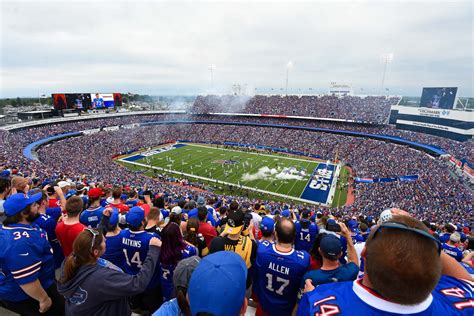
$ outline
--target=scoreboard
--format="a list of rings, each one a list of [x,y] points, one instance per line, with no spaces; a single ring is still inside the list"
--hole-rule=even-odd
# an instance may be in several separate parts
[[[412,131],[435,135],[460,141],[465,141],[473,138],[474,130],[474,112],[470,111],[464,111],[448,109],[440,109],[421,107],[397,106],[392,106],[391,109],[389,124],[395,124],[398,129],[410,130]]]
[[[55,109],[59,110],[70,109],[82,109],[86,110],[91,109],[102,109],[111,108],[119,106],[122,106],[122,95],[119,93],[61,93],[52,94],[53,104]]]

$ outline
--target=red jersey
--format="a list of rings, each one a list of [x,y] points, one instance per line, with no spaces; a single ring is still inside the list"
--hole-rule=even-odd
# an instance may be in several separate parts
[[[73,248],[73,243],[77,236],[87,227],[81,223],[78,223],[70,225],[63,223],[65,222],[61,222],[57,224],[55,231],[56,236],[60,243],[65,257],[66,257],[72,252]]]
[[[210,250],[210,244],[213,238],[214,239],[217,235],[217,233],[214,227],[211,225],[207,223],[200,222],[198,233],[202,234],[206,243],[207,246]]]
[[[114,204],[115,203],[111,203],[107,205],[110,206],[119,210],[119,213],[122,214],[127,213],[129,211],[129,207],[126,205],[122,203]]]
[[[60,207],[61,205],[60,200],[54,198],[50,198],[48,202],[49,203],[49,207],[51,208]]]

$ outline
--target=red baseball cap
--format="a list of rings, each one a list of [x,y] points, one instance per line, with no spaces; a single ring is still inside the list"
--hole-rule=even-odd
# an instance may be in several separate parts
[[[96,198],[100,197],[105,193],[99,188],[92,188],[90,191],[89,189],[88,196],[92,198]]]

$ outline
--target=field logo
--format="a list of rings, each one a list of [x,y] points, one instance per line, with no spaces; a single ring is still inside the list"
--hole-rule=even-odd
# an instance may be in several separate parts
[[[310,183],[309,187],[312,189],[318,190],[325,191],[329,190],[331,182],[331,180],[333,176],[333,170],[323,169],[317,169],[315,175]]]
[[[164,147],[160,148],[153,150],[142,153],[141,154],[142,156],[147,157],[153,156],[153,155],[168,151],[174,149],[174,147]]]
[[[334,177],[335,171],[335,165],[331,164],[320,163],[317,167],[313,174],[311,179],[304,190],[300,198],[324,204],[328,203],[327,202],[332,184],[335,179]]]

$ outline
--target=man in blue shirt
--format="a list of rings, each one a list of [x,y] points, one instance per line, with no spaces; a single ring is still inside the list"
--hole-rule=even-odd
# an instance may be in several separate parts
[[[459,262],[461,262],[463,258],[463,254],[461,250],[460,249],[456,247],[456,244],[460,242],[460,234],[457,232],[451,234],[447,243],[443,243],[442,246],[442,251],[449,255],[455,259]]]
[[[42,197],[42,192],[29,196],[22,193],[14,194],[5,201],[4,206],[6,217],[4,224],[0,229],[0,298],[8,309],[22,315],[39,315],[38,311],[47,315],[64,315],[64,299],[58,294],[55,282],[55,272],[53,253],[45,231],[31,224],[40,216],[38,204]]]
[[[338,223],[341,227],[341,235],[345,236],[347,240],[348,263],[343,265],[340,263],[339,259],[342,254],[342,245],[339,238],[331,234],[326,235],[321,239],[320,246],[318,250],[322,257],[323,263],[320,269],[307,272],[302,279],[301,288],[304,288],[304,284],[305,280],[310,279],[313,285],[316,286],[327,283],[347,281],[355,280],[359,270],[358,261],[358,257],[351,238],[349,230],[344,223]]]
[[[368,239],[362,253],[365,260],[364,278],[351,282],[343,282],[321,285],[314,289],[310,281],[306,281],[305,293],[300,302],[296,316],[323,315],[379,315],[394,316],[403,314],[420,316],[429,315],[473,315],[474,310],[473,289],[474,284],[471,277],[466,270],[447,254],[441,252],[439,240],[432,236],[423,223],[406,215],[396,214],[388,221],[377,227]]]
[[[301,220],[295,222],[296,229],[295,250],[304,250],[308,252],[312,249],[318,233],[318,228],[315,224],[310,221],[310,215],[311,215],[309,210],[303,210],[301,216]]]
[[[103,98],[100,97],[99,93],[97,93],[96,92],[95,97],[93,100],[93,106],[95,109],[102,108],[104,107],[104,103]]]
[[[283,218],[275,223],[275,233],[276,243],[272,243],[265,241],[259,244],[257,252],[255,278],[255,284],[254,288],[259,300],[258,310],[257,315],[263,313],[274,316],[279,316],[290,315],[296,302],[300,281],[303,275],[308,269],[310,262],[310,255],[305,251],[300,251],[293,248],[296,233],[295,229],[295,225],[291,219]]]

